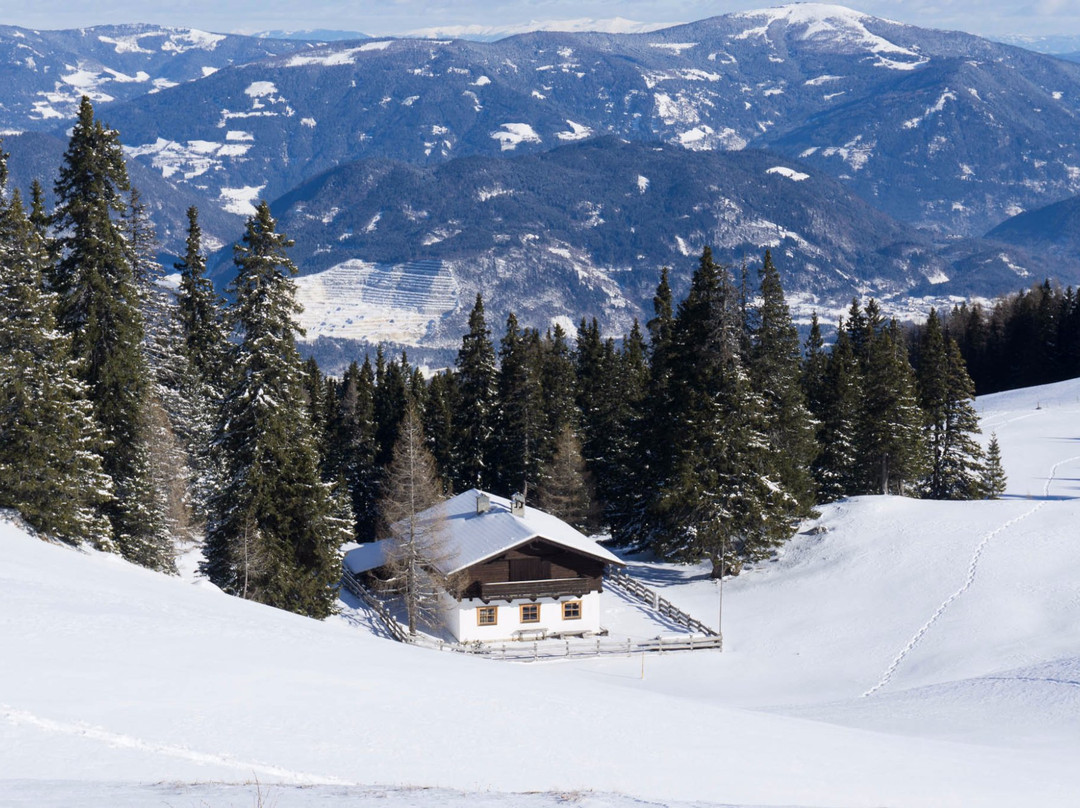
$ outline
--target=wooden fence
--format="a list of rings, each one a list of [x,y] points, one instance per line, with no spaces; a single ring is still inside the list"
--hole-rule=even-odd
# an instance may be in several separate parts
[[[343,564],[342,571],[342,585],[351,593],[360,599],[372,609],[394,639],[407,644],[415,638],[410,637],[407,631],[393,616],[379,598],[372,594]]]
[[[621,570],[611,569],[605,576],[605,581],[649,606],[663,616],[675,623],[685,627],[691,631],[711,637],[720,638],[720,633],[676,607],[656,592],[645,586]]]

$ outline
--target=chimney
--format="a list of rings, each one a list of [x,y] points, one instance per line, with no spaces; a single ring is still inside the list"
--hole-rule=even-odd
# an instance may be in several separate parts
[[[511,514],[515,516],[522,517],[524,516],[525,502],[525,496],[520,493],[515,493],[511,499]]]
[[[486,513],[490,510],[490,499],[485,493],[478,493],[476,497],[476,514],[479,515]]]

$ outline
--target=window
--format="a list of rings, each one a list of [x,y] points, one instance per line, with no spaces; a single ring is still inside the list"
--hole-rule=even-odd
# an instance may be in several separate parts
[[[582,601],[567,601],[562,604],[562,616],[563,620],[570,620],[581,619],[582,613]]]
[[[520,607],[520,623],[538,623],[540,620],[540,604],[537,603],[533,604],[522,604]]]
[[[484,606],[477,608],[477,622],[478,626],[497,625],[497,606]]]

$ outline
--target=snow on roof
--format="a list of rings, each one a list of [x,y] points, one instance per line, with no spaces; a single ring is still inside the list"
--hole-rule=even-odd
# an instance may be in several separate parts
[[[535,538],[542,538],[609,563],[623,565],[621,561],[609,551],[555,516],[526,505],[523,516],[511,515],[511,504],[508,499],[472,489],[450,499],[440,506],[445,514],[447,538],[451,550],[456,552],[447,573],[453,573]],[[477,497],[483,493],[489,498],[490,508],[486,513],[478,514],[476,505]]]
[[[361,544],[346,552],[344,558],[344,564],[352,574],[358,575],[381,566],[385,563],[384,541],[380,541]]]
[[[472,488],[421,514],[421,520],[444,517],[444,536],[449,550],[446,573],[451,574],[536,538],[541,538],[611,564],[624,564],[615,555],[559,518],[527,505],[522,516],[512,515],[510,500]],[[345,563],[355,575],[373,569],[385,563],[385,541],[361,545],[345,555]],[[477,513],[477,497],[482,494],[488,497],[491,506],[486,513]]]

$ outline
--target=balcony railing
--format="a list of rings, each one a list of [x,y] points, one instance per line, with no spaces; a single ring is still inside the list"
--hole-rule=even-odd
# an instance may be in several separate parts
[[[485,601],[496,600],[511,600],[525,598],[550,597],[580,597],[591,591],[600,589],[601,583],[599,579],[575,577],[568,578],[527,581],[488,583],[481,584],[479,598]]]

